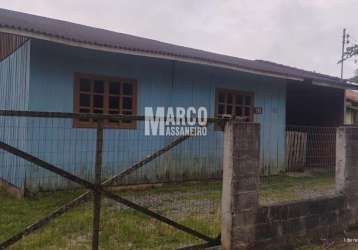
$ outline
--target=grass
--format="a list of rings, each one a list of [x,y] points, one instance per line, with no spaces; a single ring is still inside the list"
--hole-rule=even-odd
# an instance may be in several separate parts
[[[273,203],[305,199],[306,198],[313,198],[315,197],[334,193],[335,186],[334,177],[326,175],[321,175],[317,176],[308,177],[304,176],[302,177],[280,176],[272,177],[268,180],[263,182],[260,192],[260,203],[264,205]]]
[[[206,183],[192,183],[165,185],[145,190],[117,191],[123,196],[166,216],[206,234],[216,237],[220,230],[220,216],[221,182],[208,182]],[[100,242],[101,249],[170,249],[191,244],[199,243],[200,241],[186,234],[104,198],[102,211]],[[14,245],[11,249],[90,249],[91,244],[92,204],[88,203],[77,208],[56,219],[46,226],[35,233],[26,237]],[[13,234],[80,194],[82,190],[45,193],[39,193],[34,197],[18,200],[0,190],[0,241],[4,240]],[[312,177],[286,177],[274,177],[266,184],[262,185],[260,193],[260,202],[263,204],[307,198],[307,194],[318,195],[334,187],[334,179],[328,176]]]

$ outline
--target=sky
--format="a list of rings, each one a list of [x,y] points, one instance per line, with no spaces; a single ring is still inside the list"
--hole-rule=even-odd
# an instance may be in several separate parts
[[[357,19],[358,7],[357,0],[209,0],[100,0],[63,0],[59,1],[37,0],[0,0],[0,8],[4,8],[39,15],[107,29],[185,46],[248,59],[262,59],[336,76],[340,76],[340,67],[337,63],[341,56],[342,42],[342,29],[346,28],[351,37],[349,46],[358,42],[358,23]],[[344,78],[352,77],[358,65],[352,59],[345,62]]]

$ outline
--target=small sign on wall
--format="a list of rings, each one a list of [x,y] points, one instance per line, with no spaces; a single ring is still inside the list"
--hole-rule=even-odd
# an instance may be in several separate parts
[[[262,114],[263,112],[263,108],[261,107],[254,107],[254,114]]]

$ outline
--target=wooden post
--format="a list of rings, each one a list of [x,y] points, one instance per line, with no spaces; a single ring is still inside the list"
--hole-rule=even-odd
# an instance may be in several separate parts
[[[96,191],[94,192],[93,223],[92,247],[92,250],[98,250],[99,248],[99,239],[100,223],[101,201],[101,192],[97,190],[101,185],[102,158],[103,138],[103,121],[102,119],[98,119],[97,124],[96,142],[95,175],[95,179]]]

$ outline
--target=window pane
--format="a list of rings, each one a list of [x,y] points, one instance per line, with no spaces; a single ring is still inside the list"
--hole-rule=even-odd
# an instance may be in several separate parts
[[[245,116],[250,116],[251,114],[251,109],[249,107],[245,107]]]
[[[119,109],[119,97],[115,96],[110,96],[109,99],[109,108],[112,109]]]
[[[134,103],[136,91],[135,84],[132,80],[122,80],[118,78],[106,78],[98,76],[90,76],[83,74],[85,75],[76,75],[75,84],[76,96],[76,112],[103,114],[123,114],[132,115],[136,113],[134,109],[135,105]],[[95,123],[98,122],[98,118],[92,118],[88,119],[76,119],[79,121],[86,121],[82,124],[86,127],[88,126],[92,127],[96,125]],[[114,119],[105,118],[107,125],[111,122],[113,127],[121,127],[122,121],[110,121]]]
[[[243,96],[241,95],[236,95],[236,104],[238,105],[242,105],[244,103]]]
[[[122,108],[125,109],[132,109],[132,98],[130,97],[123,97]]]
[[[245,105],[251,105],[251,98],[252,100],[251,96],[246,96],[245,99]]]
[[[119,95],[120,93],[120,82],[111,82],[110,85],[109,94],[112,95]]]
[[[227,105],[227,107],[226,114],[230,114],[231,116],[232,112],[232,106],[231,105]]]
[[[123,86],[123,93],[126,95],[132,95],[133,93],[133,88],[132,84],[128,83],[124,83]]]
[[[220,102],[224,103],[225,101],[225,94],[223,93],[219,93],[219,102]]]
[[[94,80],[94,92],[97,93],[104,93],[104,82],[100,80],[96,80],[95,82]]]
[[[80,106],[89,107],[90,105],[90,95],[84,94],[80,94]]]
[[[91,81],[88,79],[81,78],[80,81],[80,91],[89,92],[90,92]]]
[[[96,108],[103,108],[103,96],[99,95],[95,95],[94,98],[94,102],[93,106]]]
[[[242,108],[240,106],[236,106],[235,115],[240,117],[241,115],[242,117]]]
[[[227,102],[228,104],[232,104],[233,102],[233,95],[229,93],[227,96]]]
[[[218,105],[218,114],[224,114],[224,105]]]

